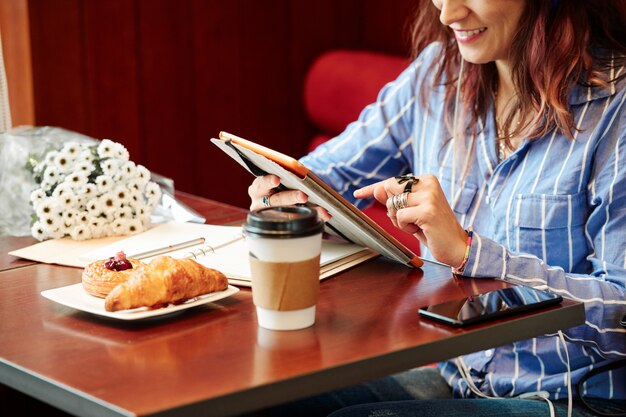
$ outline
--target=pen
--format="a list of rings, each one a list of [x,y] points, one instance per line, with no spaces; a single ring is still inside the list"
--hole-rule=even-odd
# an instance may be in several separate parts
[[[158,248],[143,252],[132,255],[127,255],[128,258],[132,258],[141,259],[150,257],[174,251],[192,246],[203,244],[205,241],[205,237],[198,238],[164,247]]]

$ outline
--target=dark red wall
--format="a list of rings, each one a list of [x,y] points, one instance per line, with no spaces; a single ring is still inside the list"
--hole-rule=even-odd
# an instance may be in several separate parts
[[[109,0],[29,0],[36,124],[62,127],[98,138],[111,138],[128,146],[132,159],[163,175],[173,178],[178,189],[244,207],[248,205],[246,189],[253,178],[207,141],[223,130],[251,139],[296,157],[303,155],[312,129],[305,116],[301,96],[303,79],[307,68],[315,57],[326,50],[337,48],[367,49],[408,55],[406,21],[413,11],[411,0]]]

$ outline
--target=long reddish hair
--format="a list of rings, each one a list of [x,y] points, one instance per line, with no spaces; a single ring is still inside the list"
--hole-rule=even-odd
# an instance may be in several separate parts
[[[510,114],[504,122],[506,130],[518,134],[524,129],[528,138],[537,138],[557,128],[572,139],[576,127],[568,103],[569,95],[576,84],[607,87],[617,79],[610,79],[611,69],[626,65],[626,0],[526,0],[526,6],[520,21],[520,27],[514,36],[510,59],[512,63],[513,81],[518,94],[515,106],[523,115],[533,111],[537,116],[529,125],[511,128],[515,114]],[[446,106],[453,109],[461,57],[452,31],[439,21],[439,11],[430,0],[418,0],[414,22],[411,30],[413,58],[432,42],[440,42],[443,49],[442,61],[432,63],[430,70],[435,72],[435,83],[446,85]],[[465,61],[461,83],[463,112],[469,115],[469,126],[476,126],[479,119],[483,118],[492,102],[497,80],[495,64],[472,64]],[[426,103],[428,92],[422,89],[422,101]]]

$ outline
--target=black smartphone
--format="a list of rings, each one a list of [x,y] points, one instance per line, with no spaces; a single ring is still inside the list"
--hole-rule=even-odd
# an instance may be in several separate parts
[[[514,286],[476,295],[419,308],[419,314],[424,317],[455,326],[464,326],[479,323],[501,317],[547,306],[562,303],[562,297],[554,293],[523,286]]]

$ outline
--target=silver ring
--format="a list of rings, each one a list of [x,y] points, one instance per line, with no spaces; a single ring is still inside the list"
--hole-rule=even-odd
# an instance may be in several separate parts
[[[392,198],[392,204],[396,211],[396,212],[408,206],[408,197],[409,193],[407,192],[403,192],[403,193],[395,195]]]
[[[271,207],[271,201],[270,203],[271,195],[264,195],[262,199],[262,203],[264,206],[265,207]]]

